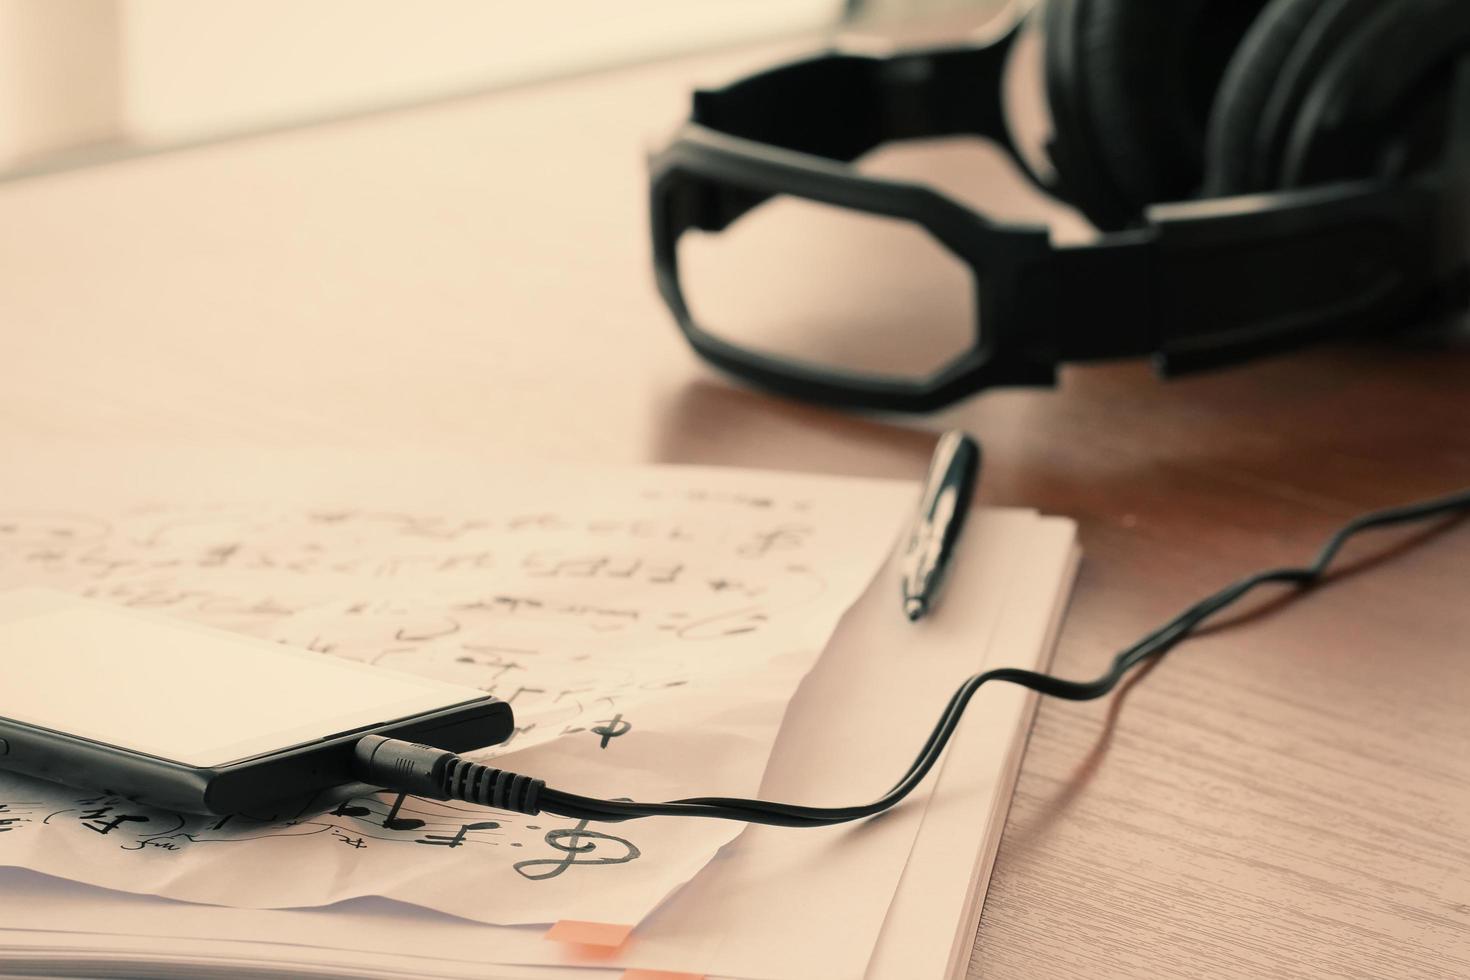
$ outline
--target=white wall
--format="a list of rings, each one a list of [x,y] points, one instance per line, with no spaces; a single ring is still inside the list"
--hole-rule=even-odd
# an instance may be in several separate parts
[[[22,162],[72,147],[112,138],[120,128],[120,52],[117,4],[111,0],[0,0],[0,166]]]
[[[0,0],[0,166],[91,143],[123,141],[154,145],[324,117],[799,31],[835,22],[842,0]]]
[[[837,0],[368,0],[122,0],[128,83],[127,128],[143,139],[172,139],[218,129],[234,129],[388,103],[403,102],[785,32],[835,19]]]

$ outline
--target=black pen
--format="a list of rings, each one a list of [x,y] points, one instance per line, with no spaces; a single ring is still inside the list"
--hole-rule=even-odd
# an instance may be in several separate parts
[[[981,448],[972,437],[958,429],[945,432],[937,444],[925,482],[918,513],[903,560],[902,577],[904,612],[911,621],[917,621],[934,606],[938,589],[952,556],[974,493],[981,459]]]

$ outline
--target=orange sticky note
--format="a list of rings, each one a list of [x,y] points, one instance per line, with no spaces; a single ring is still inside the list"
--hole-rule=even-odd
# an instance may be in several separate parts
[[[640,969],[629,969],[622,974],[621,980],[704,980],[705,975],[680,972]]]
[[[549,940],[588,946],[615,948],[624,944],[632,933],[634,927],[630,925],[603,923],[574,920],[558,920],[542,938]]]

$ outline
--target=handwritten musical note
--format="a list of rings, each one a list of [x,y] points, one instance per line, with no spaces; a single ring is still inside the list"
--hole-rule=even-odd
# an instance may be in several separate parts
[[[590,730],[592,734],[600,736],[600,749],[607,749],[610,739],[623,736],[631,729],[631,725],[623,719],[622,713],[617,713],[610,719],[600,722]]]
[[[0,833],[18,830],[20,825],[32,822],[32,814],[42,806],[35,802],[11,802],[9,803],[0,803]]]
[[[554,829],[545,835],[545,843],[554,849],[564,853],[565,857],[521,860],[513,865],[514,870],[528,880],[541,881],[557,877],[574,865],[585,865],[589,866],[626,864],[641,857],[641,851],[626,839],[606,833],[586,830],[589,821],[581,820],[572,829]],[[606,853],[599,851],[599,841],[610,845],[614,848]],[[546,870],[532,872],[533,868]]]
[[[413,818],[400,818],[398,815],[408,795],[399,793],[395,799],[387,815],[382,822],[382,826],[387,829],[401,831],[418,829],[426,825],[424,820]]]
[[[471,823],[462,823],[454,835],[425,834],[423,838],[417,839],[415,843],[444,846],[454,848],[460,846],[465,840],[467,835],[473,831],[494,830],[500,827],[500,823],[493,821],[482,821]]]

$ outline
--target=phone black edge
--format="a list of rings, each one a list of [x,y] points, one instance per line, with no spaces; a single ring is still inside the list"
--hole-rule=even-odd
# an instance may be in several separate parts
[[[261,820],[293,818],[310,811],[311,801],[336,787],[357,782],[353,769],[353,749],[361,736],[374,734],[414,741],[458,753],[506,742],[514,727],[510,704],[488,696],[292,746],[218,767],[200,768],[0,718],[0,768],[71,787],[80,793],[106,794],[161,809],[222,816],[244,813]]]

